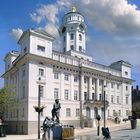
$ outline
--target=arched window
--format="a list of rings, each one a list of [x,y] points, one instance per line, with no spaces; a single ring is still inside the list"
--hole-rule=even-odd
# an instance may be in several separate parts
[[[79,40],[82,41],[82,36],[83,35],[79,34]]]

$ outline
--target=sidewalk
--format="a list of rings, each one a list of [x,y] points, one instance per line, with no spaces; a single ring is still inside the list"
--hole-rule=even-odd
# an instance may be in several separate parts
[[[5,137],[0,137],[0,140],[37,140],[37,134],[31,134],[29,135],[8,135]],[[82,129],[78,128],[80,129],[75,129],[75,136],[83,135],[88,134],[95,133],[96,135],[97,128],[86,128]],[[118,130],[124,128],[129,128],[131,127],[130,122],[129,120],[128,122],[124,123],[124,122],[120,124],[114,124],[110,126],[106,126],[110,128],[110,132]],[[138,120],[138,125],[140,125],[140,120]],[[42,133],[40,136],[42,137]]]

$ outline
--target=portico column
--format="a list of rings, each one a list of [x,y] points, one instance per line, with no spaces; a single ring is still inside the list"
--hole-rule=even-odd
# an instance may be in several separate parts
[[[97,100],[99,100],[99,79],[96,79],[96,88],[95,89],[96,95],[95,95]]]
[[[93,128],[96,127],[96,120],[94,112],[94,111],[93,107],[91,110],[91,114],[92,124]]]
[[[89,99],[92,100],[92,77],[89,77],[89,83],[88,83],[89,85],[88,88],[89,86],[88,91],[89,95]]]
[[[60,97],[63,101],[64,97],[64,75],[62,71],[61,73],[61,78],[60,76],[61,81],[60,90]]]
[[[74,77],[75,76],[71,75],[70,82],[70,91],[71,95],[70,93],[70,99],[73,100],[74,100],[74,88],[73,90]]]
[[[83,102],[84,98],[84,77],[85,76],[81,75],[81,96],[83,98],[81,98]]]

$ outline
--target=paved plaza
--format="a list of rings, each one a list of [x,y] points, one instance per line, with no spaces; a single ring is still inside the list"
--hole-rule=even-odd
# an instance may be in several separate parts
[[[114,140],[140,140],[140,120],[138,120],[138,124],[137,129],[131,129],[130,122],[131,121],[129,121],[125,123],[114,125],[116,124],[109,126],[109,127],[111,134],[111,139]],[[75,129],[75,140],[103,140],[103,136],[102,135],[100,131],[100,136],[97,136],[97,128],[85,128],[83,129]],[[37,134],[32,134],[30,135],[8,135],[5,137],[1,137],[0,140],[37,140]]]

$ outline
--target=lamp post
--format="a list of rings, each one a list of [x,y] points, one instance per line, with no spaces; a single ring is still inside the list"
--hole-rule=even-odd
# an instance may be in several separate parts
[[[103,95],[104,103],[104,129],[106,126],[106,101],[105,103],[106,93],[105,88],[106,86],[104,84],[104,91]]]
[[[79,93],[80,107],[80,128],[84,129],[83,128],[83,119],[82,106],[82,88],[81,90],[82,86],[82,83],[81,85],[82,79],[82,63],[80,58],[79,63]]]
[[[40,139],[40,111],[38,111],[38,139]],[[38,107],[40,110],[40,98],[41,100],[40,95],[40,91],[41,89],[40,84],[39,82],[38,89]],[[39,80],[40,83],[41,78],[39,77],[38,81]]]

